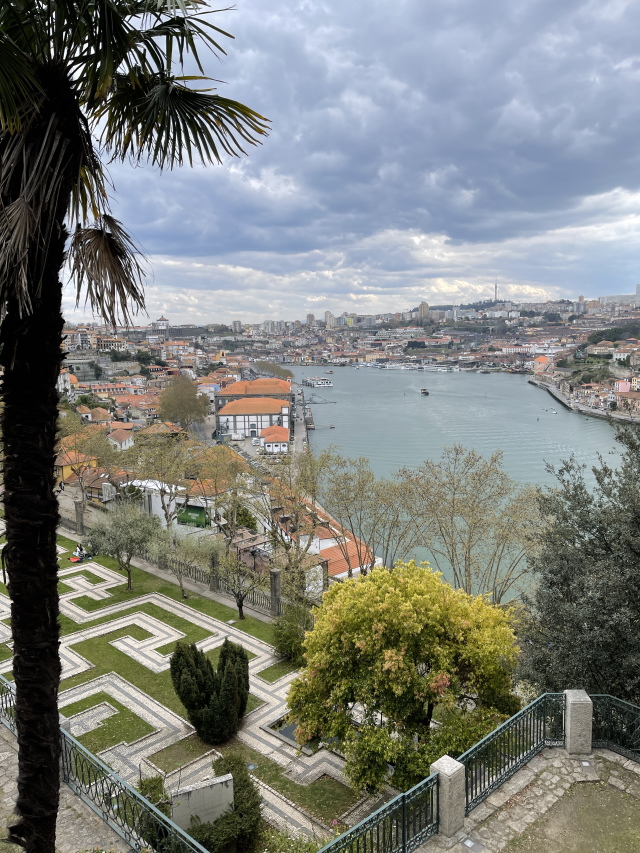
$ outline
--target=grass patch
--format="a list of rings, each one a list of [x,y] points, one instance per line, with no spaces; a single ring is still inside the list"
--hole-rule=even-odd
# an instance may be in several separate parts
[[[75,600],[78,605],[89,612],[97,612],[103,607],[115,604],[132,604],[140,596],[151,593],[158,593],[183,603],[197,611],[224,622],[238,618],[236,609],[201,596],[190,591],[187,601],[182,601],[179,586],[159,578],[136,567],[132,567],[133,591],[126,590],[126,577],[122,575],[123,585],[112,590],[108,599],[97,601],[87,598],[79,598]],[[234,627],[269,644],[273,642],[273,629],[270,623],[263,622],[248,615],[244,620],[238,620]],[[117,562],[108,557],[100,556],[93,559],[108,568],[118,571]]]
[[[283,676],[295,671],[299,668],[289,661],[281,661],[272,665],[257,673],[258,676],[269,683],[273,683]]]
[[[150,756],[149,760],[162,771],[166,773],[172,772],[198,758],[205,754],[215,747],[205,743],[196,733],[195,733],[177,742]]]
[[[12,652],[7,645],[3,643],[4,644],[0,644],[0,662],[7,660],[12,656]]]
[[[168,670],[161,673],[154,673],[122,651],[110,645],[111,641],[127,636],[140,640],[148,638],[150,633],[134,625],[130,625],[108,632],[101,636],[73,644],[75,650],[94,665],[92,669],[61,682],[61,690],[66,690],[110,672],[115,672],[171,710],[186,719],[186,710],[175,693]],[[209,636],[209,632],[159,608],[152,604],[146,604],[137,608],[136,612],[144,612],[184,633],[184,642],[195,643]],[[219,647],[205,653],[213,666],[217,665],[220,652]],[[261,705],[263,701],[250,694],[248,704],[248,711],[253,710]],[[176,643],[171,643],[164,647],[166,654],[172,653]],[[78,631],[78,626],[72,622],[73,631]],[[114,617],[108,617],[102,621],[108,623]],[[254,656],[248,652],[250,658]]]
[[[308,812],[323,821],[330,824],[357,802],[358,796],[354,791],[336,780],[326,776],[319,779],[307,786],[299,784],[287,778],[279,765],[235,738],[225,744],[211,747],[194,734],[148,757],[162,772],[171,772],[202,756],[214,748],[224,755],[230,752],[239,753],[245,762],[253,764],[257,767],[250,772]]]
[[[308,785],[301,785],[287,778],[278,764],[234,738],[227,743],[216,748],[223,754],[232,752],[241,754],[246,762],[256,765],[256,769],[250,771],[257,777],[308,812],[326,823],[330,824],[356,803],[359,798],[356,792],[336,780],[326,776],[322,777]]]
[[[79,701],[66,706],[61,710],[64,715],[69,717],[105,702],[109,703],[118,713],[106,719],[94,730],[78,737],[79,741],[94,754],[120,743],[126,738],[126,742],[130,743],[156,730],[132,711],[105,692],[99,692]]]

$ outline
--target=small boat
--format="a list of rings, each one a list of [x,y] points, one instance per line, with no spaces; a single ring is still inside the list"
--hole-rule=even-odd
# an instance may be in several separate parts
[[[429,393],[428,389],[424,388],[422,388],[420,392],[422,396],[428,396],[429,394]]]
[[[550,410],[552,414],[557,414],[557,411],[554,409],[552,409]]]
[[[335,429],[335,426],[333,425],[329,425],[329,429]]]
[[[333,374],[333,370],[328,370],[324,372],[326,373],[324,374]]]

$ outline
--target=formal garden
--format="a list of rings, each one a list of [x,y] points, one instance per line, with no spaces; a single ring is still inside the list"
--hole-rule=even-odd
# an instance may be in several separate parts
[[[264,816],[275,825],[316,837],[320,841],[345,826],[340,818],[361,799],[342,779],[341,760],[331,753],[304,754],[269,728],[286,714],[286,695],[296,671],[290,663],[279,659],[272,648],[273,625],[249,615],[238,623],[236,609],[191,591],[185,601],[177,584],[132,566],[132,590],[127,590],[127,580],[113,559],[101,555],[78,564],[71,560],[76,541],[58,536],[62,675],[59,705],[73,735],[127,781],[137,787],[143,779],[160,774],[168,788],[189,785],[211,774],[212,761],[226,755],[241,756],[265,801]],[[202,740],[189,722],[190,716],[171,682],[170,659],[178,643],[183,649],[194,643],[215,672],[225,640],[242,650],[249,668],[249,688],[244,715],[236,735],[215,746]],[[11,680],[11,656],[7,589],[0,583],[0,673]]]

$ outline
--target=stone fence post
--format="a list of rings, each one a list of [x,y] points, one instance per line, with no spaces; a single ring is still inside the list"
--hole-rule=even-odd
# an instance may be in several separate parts
[[[584,690],[565,690],[565,750],[570,755],[589,755],[592,749],[593,702]]]
[[[276,618],[279,614],[280,601],[281,593],[281,574],[279,569],[270,569],[270,607],[272,615]]]
[[[464,823],[466,802],[465,767],[461,762],[445,754],[430,766],[430,774],[438,771],[439,834],[446,837],[451,837],[463,828]]]

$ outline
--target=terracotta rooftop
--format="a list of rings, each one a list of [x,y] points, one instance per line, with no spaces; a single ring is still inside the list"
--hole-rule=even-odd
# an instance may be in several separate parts
[[[232,415],[236,414],[240,415],[244,414],[248,415],[255,414],[280,414],[283,407],[290,407],[290,402],[285,400],[270,398],[248,398],[229,402],[220,409],[218,414]]]
[[[246,380],[235,382],[220,391],[218,396],[258,395],[273,394],[291,394],[291,385],[287,381],[275,378],[261,378],[259,379],[250,381]]]
[[[289,441],[289,430],[283,426],[273,425],[262,430],[260,434],[266,441],[275,442],[285,442]]]

